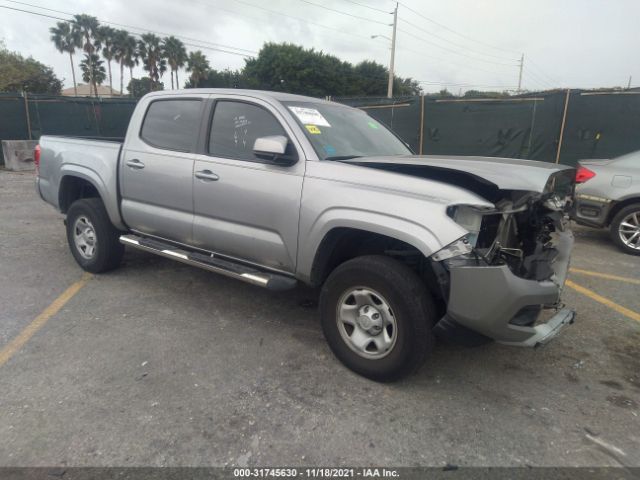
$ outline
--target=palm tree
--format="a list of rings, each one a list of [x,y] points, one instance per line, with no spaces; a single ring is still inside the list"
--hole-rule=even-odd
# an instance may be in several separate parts
[[[167,61],[171,70],[171,88],[174,89],[174,83],[173,76],[175,71],[176,80],[175,84],[175,88],[180,89],[178,77],[178,69],[184,66],[187,59],[187,54],[186,49],[182,41],[173,36],[170,36],[163,39],[162,43],[163,49],[163,54]]]
[[[85,82],[93,82],[95,90],[96,97],[98,96],[97,89],[97,84],[102,84],[106,77],[106,72],[103,63],[104,63],[97,54],[85,54],[84,58],[80,63],[80,67],[82,71],[82,77]]]
[[[147,33],[142,35],[141,34],[141,39],[138,43],[138,51],[143,63],[143,67],[148,73],[152,90],[166,69],[166,62],[162,55],[161,38],[151,33]]]
[[[133,77],[133,67],[138,65],[138,43],[136,39],[125,30],[118,30],[115,35],[115,39],[114,43],[115,47],[115,53],[114,58],[120,65],[120,91],[122,96],[124,93],[124,68],[127,67],[129,69],[130,81]]]
[[[114,28],[107,26],[100,26],[97,31],[97,35],[99,43],[102,47],[102,55],[107,61],[107,62],[110,93],[113,97],[111,62],[114,58],[116,51],[115,45],[116,39],[115,40],[116,31]]]
[[[190,52],[187,61],[187,71],[192,72],[190,77],[192,86],[197,87],[200,81],[206,78],[210,67],[209,63],[205,55],[199,50],[195,52]]]
[[[50,28],[51,37],[50,37],[56,48],[61,53],[68,53],[70,59],[74,89],[74,95],[77,96],[77,86],[75,74],[75,69],[73,59],[73,55],[76,49],[82,47],[82,38],[80,34],[76,29],[72,28],[69,22],[58,22],[55,27]]]
[[[97,38],[97,34],[99,26],[99,22],[97,18],[86,14],[74,15],[74,30],[78,32],[83,39],[82,42],[82,48],[88,56],[93,55],[94,51],[99,48],[100,44]],[[87,81],[94,87],[95,95],[98,96],[96,81],[92,77],[93,73],[93,69],[89,69],[89,74],[91,75]]]

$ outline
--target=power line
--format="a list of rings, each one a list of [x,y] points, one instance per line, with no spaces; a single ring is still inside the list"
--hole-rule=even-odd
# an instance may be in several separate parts
[[[346,12],[328,7],[318,4],[312,2],[308,0],[298,0],[307,4],[320,8],[336,13],[358,19],[381,25],[389,26],[389,24],[384,22],[379,21]]]
[[[408,10],[419,16],[424,19],[438,26],[459,36],[491,48],[509,53],[513,55],[518,54],[510,50],[487,43],[473,38],[467,35],[461,33],[424,15],[401,2],[397,2],[401,5]]]
[[[343,0],[349,3],[353,4],[376,11],[383,13],[389,14],[392,13],[392,12],[374,7],[361,3],[351,0]]]
[[[554,88],[553,84],[550,83],[546,81],[537,75],[528,68],[525,67],[524,70],[526,74],[529,78],[529,80],[533,80],[533,82],[546,89],[549,88]]]
[[[361,39],[365,40],[370,41],[370,37],[349,32],[342,29],[332,27],[314,22],[310,21],[306,19],[290,15],[274,10],[270,9],[241,0],[234,0],[238,3],[248,6],[287,18],[318,27],[330,30],[346,35],[352,36]],[[242,13],[236,12],[231,11],[231,12],[241,16],[245,16]]]
[[[428,31],[417,25],[407,20],[400,18],[401,21],[419,30],[423,33],[425,33],[446,42],[461,48],[486,56],[503,60],[512,61],[518,61],[514,59],[486,53],[471,49],[466,46],[459,43],[454,42],[446,38],[436,34]]]
[[[512,67],[518,65],[512,64],[508,64],[480,58],[471,56],[443,46],[426,39],[425,39],[406,30],[399,29],[399,31],[428,44],[432,45],[452,53],[458,55],[474,60],[492,64]]]
[[[458,63],[449,59],[440,58],[429,55],[403,47],[399,47],[399,49],[405,51],[441,62],[446,62],[461,66],[468,69],[472,69],[488,73],[496,73],[491,71],[481,69],[475,66]],[[0,5],[0,8],[4,8],[47,18],[64,21],[70,23],[76,23],[72,20],[52,15],[6,6]],[[185,45],[196,48],[212,50],[235,55],[248,56],[241,53],[228,51],[202,44],[205,43],[214,43],[201,41],[197,39],[191,39],[202,43],[185,43]],[[277,12],[239,0],[235,0],[241,3],[274,13],[278,14],[314,25],[332,29],[333,28],[329,27],[302,19]],[[52,9],[14,0],[5,0],[14,3],[25,5],[44,10],[71,16],[71,13]],[[147,31],[161,35],[170,35],[169,33],[159,32],[132,26],[111,22],[101,21],[101,23],[124,27],[143,31]],[[360,75],[356,74],[356,76],[366,78],[378,78],[365,75]],[[354,34],[350,35],[369,40],[369,38]],[[240,50],[240,48],[234,47],[229,47],[235,49]],[[348,33],[341,30],[336,30],[344,33]],[[134,32],[135,35],[140,36],[140,34]],[[189,37],[182,37],[180,38],[190,39]],[[250,50],[242,49],[246,51],[251,52]]]
[[[538,65],[529,58],[528,61],[529,64],[534,67],[536,71],[540,73],[540,75],[551,81],[551,82],[555,84],[559,84],[558,80],[555,78],[549,75]]]
[[[153,33],[162,36],[168,36],[172,35],[185,40],[199,43],[199,45],[195,45],[184,41],[185,45],[241,56],[250,57],[251,55],[240,53],[243,51],[249,53],[256,54],[259,52],[228,45],[220,44],[199,39],[171,34],[171,33],[155,31],[144,28],[123,24],[101,20],[99,18],[99,22],[107,25],[111,25],[123,28]],[[17,4],[65,15],[73,16],[72,13],[63,11],[40,6],[15,0],[4,0],[4,1]],[[0,6],[7,9],[42,16],[75,24],[74,20],[47,15],[41,13],[19,9],[7,6]],[[237,50],[240,52],[234,52],[224,49],[230,49]],[[131,32],[134,34],[140,36],[139,33]]]

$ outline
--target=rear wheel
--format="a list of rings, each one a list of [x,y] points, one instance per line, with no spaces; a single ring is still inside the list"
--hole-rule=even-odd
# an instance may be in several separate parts
[[[112,225],[102,202],[99,198],[87,198],[74,201],[67,213],[66,226],[68,243],[72,254],[77,262],[84,270],[94,273],[106,272],[119,266],[124,252],[124,246],[119,243],[119,231]]]
[[[622,209],[614,218],[610,227],[610,232],[613,242],[622,250],[627,253],[635,255],[640,255],[640,203],[634,203]]]
[[[334,354],[350,369],[368,378],[379,381],[393,381],[413,372],[423,363],[433,344],[432,328],[435,317],[435,308],[426,286],[414,272],[404,264],[386,256],[363,256],[347,261],[336,268],[326,281],[322,289],[320,301],[321,320],[324,334]]]

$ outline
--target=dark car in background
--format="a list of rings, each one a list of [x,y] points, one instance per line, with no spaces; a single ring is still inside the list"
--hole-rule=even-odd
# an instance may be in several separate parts
[[[611,237],[614,243],[626,253],[640,255],[640,150],[613,159],[593,160],[580,160],[576,178],[576,202],[574,214],[574,220],[580,224],[598,228],[609,228]]]

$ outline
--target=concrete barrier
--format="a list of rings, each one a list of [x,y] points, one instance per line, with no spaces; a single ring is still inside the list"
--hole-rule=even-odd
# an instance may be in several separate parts
[[[3,152],[5,168],[9,170],[20,171],[35,169],[33,158],[34,149],[38,142],[34,140],[2,140],[2,152]]]

